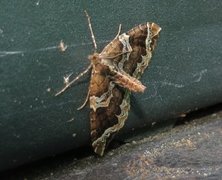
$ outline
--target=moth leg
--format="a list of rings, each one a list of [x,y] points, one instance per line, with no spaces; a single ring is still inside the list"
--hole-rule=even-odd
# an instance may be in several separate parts
[[[114,39],[117,39],[119,36],[121,32],[122,25],[120,23],[119,27],[118,32]]]
[[[82,110],[80,109],[84,108],[87,103],[89,99],[90,90],[88,90],[87,96],[84,102],[81,106],[76,109],[78,110]]]
[[[66,82],[65,85],[65,87],[54,95],[57,96],[64,92],[65,90],[69,88],[72,84],[78,80],[83,76],[91,69],[92,65],[91,63],[86,69],[75,78],[70,82]]]

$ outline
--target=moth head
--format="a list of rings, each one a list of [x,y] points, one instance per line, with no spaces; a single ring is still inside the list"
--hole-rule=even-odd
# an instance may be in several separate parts
[[[94,54],[88,56],[88,58],[93,64],[97,64],[100,63],[101,60],[98,53],[94,53]]]

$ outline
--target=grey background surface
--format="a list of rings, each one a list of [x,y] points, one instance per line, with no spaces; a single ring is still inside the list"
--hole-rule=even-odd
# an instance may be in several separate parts
[[[123,32],[128,30],[137,25],[146,21],[155,22],[163,28],[150,66],[143,76],[141,81],[148,87],[144,94],[134,94],[132,98],[132,106],[128,121],[122,132],[124,137],[133,130],[146,127],[149,131],[152,123],[162,124],[167,121],[172,122],[172,119],[184,113],[217,103],[222,101],[221,83],[222,69],[221,61],[222,23],[222,2],[214,0],[180,1],[176,0],[164,1],[94,1],[90,2],[86,1],[43,1],[39,0],[33,1],[22,0],[17,2],[2,0],[0,4],[0,107],[0,170],[14,167],[29,161],[52,155],[85,145],[89,144],[89,108],[79,111],[75,110],[85,99],[87,92],[89,76],[84,78],[60,97],[53,96],[63,85],[63,76],[73,73],[73,77],[86,68],[89,63],[87,57],[93,50],[87,23],[83,10],[87,9],[91,16],[95,35],[100,51],[116,35],[119,24],[123,24]],[[69,46],[64,53],[59,52],[57,47],[61,39]]]

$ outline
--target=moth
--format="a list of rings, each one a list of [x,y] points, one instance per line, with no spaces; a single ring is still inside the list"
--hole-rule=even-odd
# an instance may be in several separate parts
[[[87,69],[69,83],[66,83],[64,88],[55,95],[59,95],[63,92],[82,76],[91,70],[91,78],[86,99],[82,106],[77,109],[82,109],[87,103],[89,100],[90,110],[90,118],[91,134],[92,146],[96,154],[103,156],[105,150],[109,143],[117,132],[123,127],[128,116],[130,108],[130,96],[131,92],[144,92],[146,87],[138,80],[144,72],[148,65],[151,59],[153,51],[155,47],[161,30],[160,26],[154,23],[148,23],[141,24],[133,28],[126,33],[120,34],[121,28],[121,24],[115,38],[103,49],[101,53],[97,53],[97,46],[92,28],[90,17],[86,11],[85,12],[94,46],[95,52],[87,57],[91,62]]]

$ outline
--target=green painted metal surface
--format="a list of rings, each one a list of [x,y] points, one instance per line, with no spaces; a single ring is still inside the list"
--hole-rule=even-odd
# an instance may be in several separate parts
[[[0,170],[14,167],[27,162],[89,144],[89,108],[79,111],[75,110],[86,98],[89,79],[89,75],[84,78],[61,96],[55,98],[54,94],[63,87],[63,76],[73,73],[73,77],[86,68],[89,63],[87,56],[94,51],[87,23],[83,10],[87,9],[91,16],[95,35],[100,51],[116,35],[120,22],[123,27],[123,31],[127,31],[136,25],[148,21],[154,21],[163,28],[150,66],[144,74],[142,81],[148,87],[144,94],[134,94],[132,98],[132,106],[127,124],[123,130],[124,136],[133,129],[139,129],[146,126],[149,131],[152,123],[162,124],[167,121],[174,123],[172,119],[184,113],[221,102],[222,98],[222,85],[221,81],[222,73],[221,51],[222,47],[222,15],[221,11],[222,2],[214,0],[180,1],[176,0],[162,1],[102,1],[57,1],[42,0],[30,1],[25,0],[15,1],[1,0],[0,5],[0,108]],[[61,39],[69,46],[65,52],[60,52],[57,47]]]

